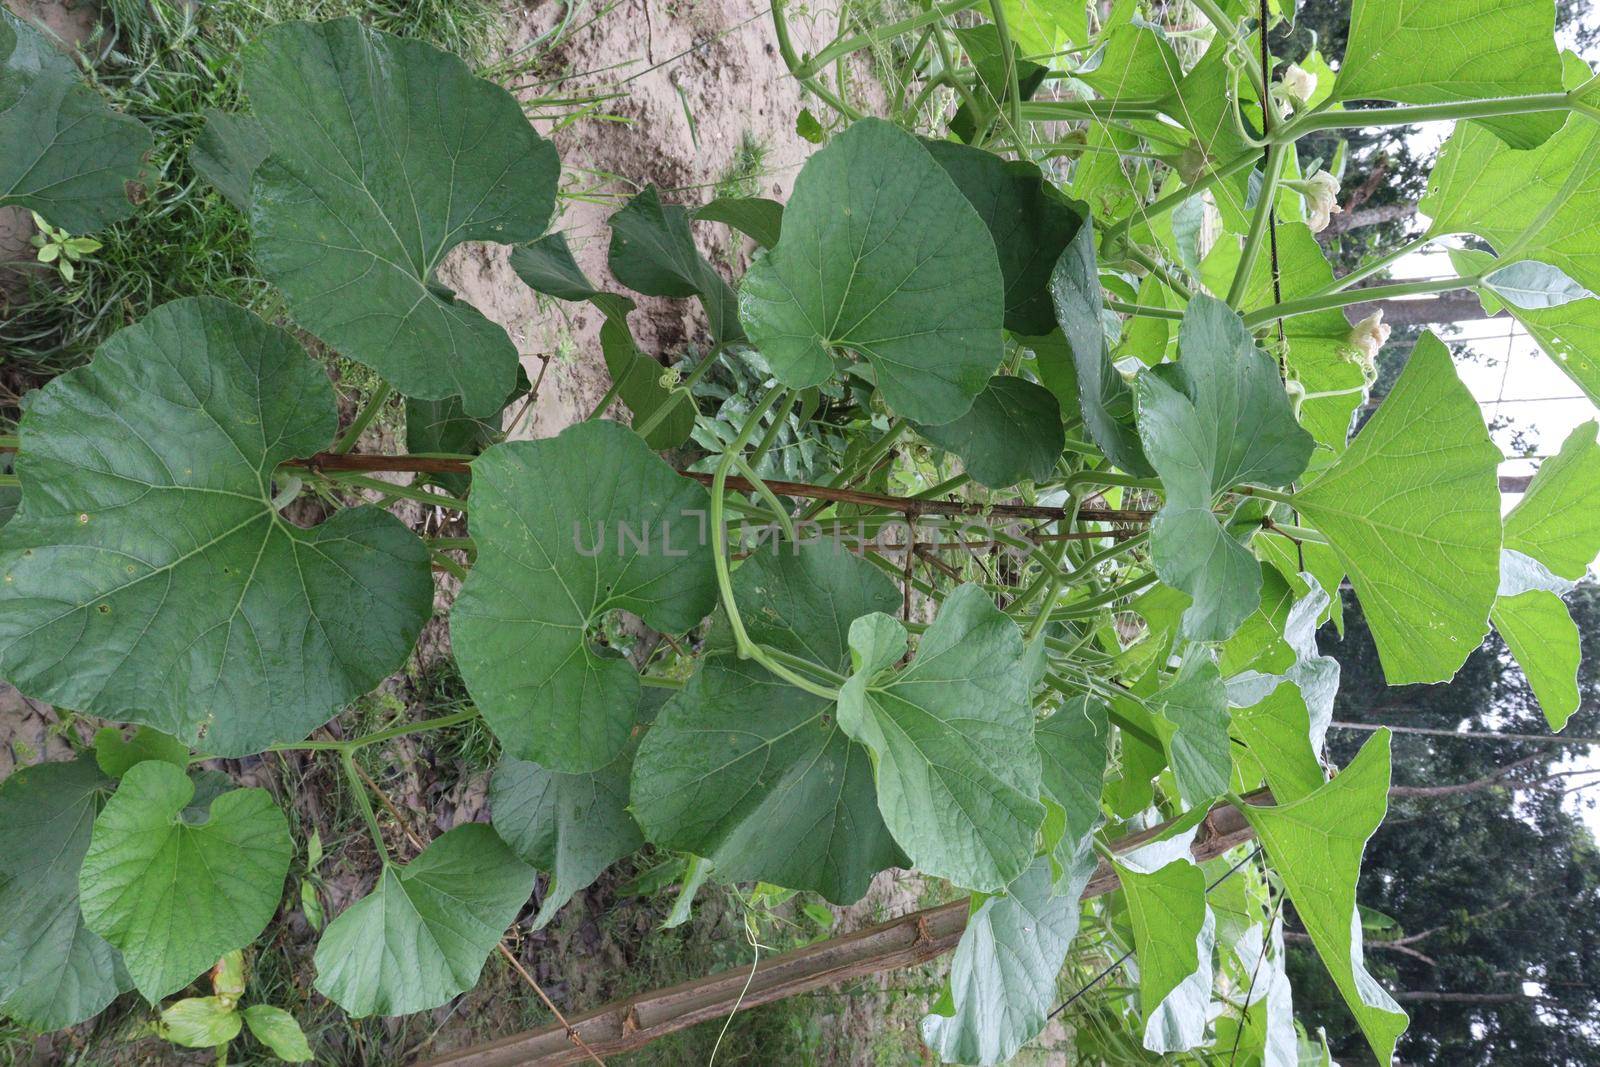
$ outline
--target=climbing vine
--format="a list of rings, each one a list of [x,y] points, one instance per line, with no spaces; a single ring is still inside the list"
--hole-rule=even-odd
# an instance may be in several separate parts
[[[1083,6],[954,0],[798,55],[782,0],[772,10],[777,50],[815,102],[800,126],[818,142],[786,201],[729,197],[691,208],[647,186],[610,217],[609,273],[633,294],[699,302],[712,345],[679,375],[639,349],[629,325],[634,299],[589,280],[556,228],[560,160],[511,95],[445,52],[344,21],[275,25],[241,54],[247,112],[210,114],[191,162],[249,218],[253,258],[295,326],[383,379],[366,406],[342,427],[328,377],[287,329],[213,297],[174,300],[110,337],[88,363],[35,390],[8,449],[21,502],[0,532],[0,676],[31,697],[114,723],[72,761],[25,767],[0,784],[0,1012],[33,1029],[70,1027],[135,989],[176,1042],[224,1046],[246,1026],[284,1059],[313,1054],[283,1011],[239,1004],[241,955],[275,916],[298,843],[268,792],[238,786],[210,760],[307,749],[346,774],[384,867],[370,893],[330,918],[316,952],[316,990],[355,1017],[428,1011],[467,991],[547,875],[531,926],[544,925],[609,865],[646,844],[690,856],[684,881],[761,882],[848,905],[883,871],[903,867],[971,893],[970,918],[920,1033],[945,1062],[1000,1063],[1042,1030],[1085,909],[1100,908],[1137,963],[1136,1040],[1158,1054],[1205,1050],[1280,1065],[1328,1053],[1295,1023],[1282,946],[1287,899],[1381,1063],[1389,1063],[1407,1016],[1364,967],[1355,892],[1363,848],[1386,812],[1390,738],[1379,731],[1344,769],[1323,762],[1339,667],[1316,646],[1347,582],[1362,606],[1391,684],[1446,681],[1494,625],[1524,667],[1554,730],[1576,709],[1577,632],[1560,598],[1600,550],[1600,451],[1594,422],[1579,428],[1502,519],[1495,446],[1442,341],[1424,335],[1388,394],[1368,397],[1386,327],[1341,311],[1377,299],[1469,288],[1516,317],[1588,397],[1600,399],[1599,91],[1583,61],[1556,51],[1550,0],[1356,1],[1343,65],[1271,57],[1263,32],[1293,13],[1225,0],[1193,0],[1203,28],[1180,42],[1123,0],[1091,23]],[[28,207],[65,243],[128,215],[150,134],[107,104],[33,26],[7,13],[0,25],[0,202]],[[1314,238],[1336,208],[1331,162],[1302,160],[1295,143],[1316,130],[1454,122],[1428,184],[1426,242],[1457,241],[1450,278],[1367,284],[1398,252],[1337,278]],[[505,244],[520,282],[552,299],[593,305],[611,389],[590,419],[542,440],[503,440],[533,390],[506,331],[437,281],[440,261],[463,241]],[[461,730],[480,717],[504,752],[491,782],[492,825],[461,824],[397,858],[356,751],[412,732]],[[407,662],[443,588],[467,709],[335,740],[319,730]],[[921,85],[886,121],[852,100],[851,58],[898,41]],[[780,481],[775,442],[798,434],[841,441],[826,478]],[[696,387],[720,364],[761,380],[734,417],[698,410]],[[1207,815],[1233,808],[1257,843],[1205,861],[1190,853]],[[731,282],[701,254],[695,234],[713,226],[750,239],[754,262]],[[394,394],[405,398],[408,455],[358,452],[366,428]],[[463,515],[466,536],[424,539],[385,508],[404,499]],[[604,639],[618,612],[671,639],[628,658]],[[290,517],[311,496],[329,515],[309,527]],[[1090,905],[1084,888],[1109,875],[1118,892]],[[171,1000],[208,974],[212,995]]]

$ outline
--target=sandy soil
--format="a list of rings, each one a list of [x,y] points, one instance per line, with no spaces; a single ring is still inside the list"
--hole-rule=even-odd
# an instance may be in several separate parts
[[[552,136],[562,158],[566,193],[553,228],[564,230],[581,266],[594,282],[625,292],[607,270],[608,216],[644,184],[655,183],[666,201],[698,206],[715,196],[713,186],[728,174],[742,139],[751,137],[767,149],[759,194],[786,200],[793,176],[812,146],[794,134],[794,121],[804,101],[773,48],[766,4],[751,0],[624,0],[613,12],[563,44],[535,80],[562,77],[560,81],[520,91],[542,133]],[[565,304],[535,295],[510,271],[503,246],[459,248],[440,273],[443,281],[506,329],[519,346],[530,377],[537,377],[544,359],[551,361],[536,407],[518,436],[547,437],[587,415],[609,386],[597,339],[602,317],[586,304]],[[640,308],[629,319],[641,349],[667,360],[685,346],[709,338],[696,302],[639,298]],[[559,112],[540,103],[540,94],[574,97],[616,91],[627,95],[604,106],[620,122],[589,118],[558,129]],[[513,52],[549,31],[560,10],[548,4],[512,12],[510,48]],[[695,224],[703,250],[725,269],[729,258],[747,255],[750,244],[719,226]],[[605,203],[572,196],[581,190],[587,198],[598,192]]]

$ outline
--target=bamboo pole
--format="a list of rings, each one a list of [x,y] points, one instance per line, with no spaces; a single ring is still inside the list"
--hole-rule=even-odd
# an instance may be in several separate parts
[[[665,1035],[707,1021],[859,977],[924,963],[954,949],[967,922],[969,906],[965,899],[912,913],[844,936],[802,947],[761,961],[753,970],[743,967],[622,999],[569,1019],[572,1031],[555,1024],[431,1059],[423,1067],[518,1067],[577,1063],[587,1058],[573,1039],[573,1032],[602,1057],[636,1050]],[[1212,808],[1196,833],[1192,851],[1197,863],[1212,859],[1254,836],[1242,814],[1228,804]],[[1108,862],[1102,859],[1082,895],[1087,899],[1115,891],[1119,880]],[[1113,852],[1127,852],[1165,832],[1170,821],[1112,843]],[[1271,803],[1270,794],[1265,789],[1244,798],[1252,803]]]

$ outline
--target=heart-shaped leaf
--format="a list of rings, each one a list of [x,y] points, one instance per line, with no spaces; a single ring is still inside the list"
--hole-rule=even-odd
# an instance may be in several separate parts
[[[1139,1002],[1146,1023],[1142,1047],[1157,1053],[1179,1052],[1204,1044],[1213,977],[1213,948],[1215,940],[1215,918],[1206,902],[1206,876],[1186,855],[1157,867],[1141,868],[1125,857],[1117,866],[1139,967]]]
[[[386,863],[373,891],[340,914],[325,930],[315,952],[316,989],[355,1017],[405,1014],[433,1009],[475,986],[487,957],[533,891],[536,875],[485,825],[467,823],[443,834],[404,867]]]
[[[1214,658],[1201,646],[1192,646],[1175,680],[1148,699],[1155,725],[1185,804],[1191,807],[1205,804],[1227,791],[1232,759],[1228,735],[1229,721],[1227,694]]]
[[[0,9],[0,204],[17,204],[37,212],[53,225],[77,234],[95,231],[132,213],[133,208],[124,187],[141,176],[143,155],[152,147],[152,136],[138,120],[117,113],[82,78],[74,62],[55,47],[34,26],[5,9]]]
[[[1542,0],[1432,0],[1424,4],[1397,3],[1392,0],[1355,0],[1351,14],[1349,33],[1332,100],[1390,100],[1413,104],[1447,103],[1466,100],[1562,91],[1562,65],[1554,40],[1554,6]],[[1561,111],[1480,120],[1500,138],[1518,148],[1529,148],[1542,142],[1561,126]]]
[[[291,22],[270,27],[244,52],[244,88],[273,152],[254,174],[251,213],[254,261],[282,293],[296,321],[345,355],[371,366],[406,395],[431,400],[459,394],[467,414],[484,417],[500,409],[514,382],[519,355],[504,330],[464,302],[444,299],[432,289],[435,271],[450,250],[465,241],[524,242],[541,235],[553,209],[559,166],[554,147],[536,134],[515,98],[499,86],[474,77],[461,59],[421,42],[370,31],[352,18],[321,23]]]
[[[669,701],[645,738],[634,766],[633,807],[652,842],[709,858],[718,877],[730,881],[756,880],[818,892],[837,904],[858,901],[876,872],[907,863],[879,815],[869,754],[840,729],[836,706],[717,646],[682,692]],[[828,542],[750,556],[733,575],[734,594],[752,640],[839,673],[849,671],[848,631],[853,620],[869,613],[894,610],[901,597],[890,581],[873,566]]]
[[[205,123],[190,152],[190,163],[198,173],[208,181],[239,211],[249,214],[251,183],[256,170],[270,154],[271,146],[261,125],[252,115],[225,112],[208,108],[205,113]]]
[[[103,343],[91,364],[57,378],[31,396],[17,469],[24,488],[21,509],[0,535],[0,673],[29,695],[114,720],[144,723],[213,754],[233,756],[300,739],[403,663],[433,606],[428,554],[420,540],[393,516],[372,507],[345,508],[322,525],[305,530],[286,521],[272,504],[276,466],[327,447],[338,422],[328,377],[287,333],[232,305],[207,297],[170,302]]]
[[[850,626],[850,639],[855,671],[840,692],[839,724],[873,753],[880,810],[895,839],[921,870],[975,890],[992,892],[1002,888],[1029,866],[1045,811],[1041,804],[1040,757],[1034,740],[1030,674],[1020,631],[979,586],[967,584],[952,592],[923,636],[910,666],[891,670],[907,649],[907,632],[887,614],[864,615]]]
[[[509,261],[522,280],[536,291],[568,301],[587,300],[605,317],[600,333],[603,356],[619,396],[633,414],[636,423],[653,417],[665,405],[671,408],[644,439],[654,450],[666,450],[683,444],[694,428],[696,410],[686,391],[666,388],[661,382],[663,367],[639,349],[627,324],[627,316],[636,307],[630,298],[595,288],[572,257],[564,234],[557,232],[514,250]],[[636,267],[645,277],[630,276],[637,282],[671,280],[676,276],[664,268]],[[723,291],[726,286],[688,240],[689,252]],[[724,303],[731,308],[731,293]]]
[[[1005,287],[1005,327],[1015,333],[1032,336],[1049,333],[1056,325],[1049,289],[1050,276],[1058,259],[1087,217],[1087,206],[1070,201],[1031,163],[1006,160],[992,152],[946,141],[925,141],[924,145],[987,225],[998,253]]]
[[[780,239],[784,205],[776,201],[759,197],[719,197],[693,212],[693,219],[722,223],[745,234],[763,248],[771,249]]]
[[[1500,588],[1490,618],[1523,669],[1551,728],[1561,730],[1580,705],[1578,671],[1581,659],[1581,636],[1561,596],[1570,590],[1572,582],[1584,576],[1600,547],[1600,523],[1596,509],[1600,492],[1600,445],[1596,441],[1596,423],[1592,420],[1572,430],[1557,456],[1545,461],[1522,498],[1505,519]]]
[[[1106,346],[1102,317],[1104,300],[1098,272],[1092,221],[1086,219],[1052,270],[1050,289],[1057,320],[1072,357],[1083,421],[1095,443],[1115,466],[1139,476],[1153,473],[1143,453],[1135,427],[1132,391],[1113,364]]]
[[[1600,290],[1600,264],[1593,252],[1600,214],[1600,126],[1585,116],[1575,115],[1539,146],[1525,151],[1504,144],[1491,133],[1472,124],[1460,124],[1439,152],[1418,210],[1432,218],[1429,232],[1436,235],[1471,233],[1485,238],[1502,260],[1535,259],[1559,271],[1587,290]]]
[[[488,722],[510,754],[565,773],[591,772],[611,762],[627,743],[639,704],[641,684],[626,660],[596,654],[589,633],[609,610],[631,611],[657,630],[682,633],[710,612],[716,595],[710,548],[705,533],[708,494],[657,458],[637,435],[613,422],[593,421],[572,426],[551,440],[500,443],[475,461],[471,529],[480,553],[450,615],[453,644],[464,679]]]
[[[721,343],[744,341],[744,332],[738,318],[736,298],[727,283],[698,250],[690,228],[688,211],[679,205],[662,205],[656,187],[650,184],[609,219],[612,235],[609,250],[609,263],[613,274],[624,285],[646,295],[682,298],[697,296],[707,315],[714,338]]]
[[[931,442],[960,457],[964,469],[976,481],[991,488],[1006,488],[1026,479],[1041,483],[1051,479],[1065,444],[1060,407],[1054,394],[1044,387],[1016,376],[996,376],[964,415],[950,423],[936,426],[918,426],[918,431]]]
[[[1388,730],[1376,733],[1342,772],[1316,791],[1293,802],[1270,807],[1245,805],[1243,811],[1285,886],[1297,914],[1381,1064],[1391,1064],[1396,1041],[1407,1025],[1408,1017],[1363,966],[1362,928],[1356,904],[1356,886],[1365,844],[1385,816],[1390,776]]]
[[[781,240],[746,273],[739,292],[740,315],[751,343],[760,350],[780,382],[798,389],[822,384],[834,374],[834,350],[845,350],[865,358],[887,405],[909,419],[932,424],[950,422],[965,412],[1001,362],[1005,289],[993,241],[981,218],[916,138],[884,121],[864,118],[806,161],[786,209]]]
[[[1000,895],[985,898],[968,921],[950,963],[950,1014],[931,1013],[921,1021],[922,1038],[943,1062],[986,1065],[1006,1062],[1043,1029],[1057,996],[1057,980],[1079,925],[1079,892],[1058,895],[1053,891],[1050,859],[1041,856]]]
[[[182,770],[162,761],[147,761],[130,768],[96,820],[79,876],[82,913],[88,926],[122,952],[135,987],[152,1003],[186,986],[228,952],[252,942],[276,913],[293,849],[285,817],[264,789],[240,789],[221,793],[203,813],[190,807],[196,788]]]

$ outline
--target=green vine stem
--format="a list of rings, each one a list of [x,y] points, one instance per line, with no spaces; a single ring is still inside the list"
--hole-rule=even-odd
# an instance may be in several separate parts
[[[353,449],[360,437],[377,417],[393,394],[393,387],[386,381],[380,381],[378,387],[359,412],[352,423],[336,441],[331,450],[335,453],[347,453]]]
[[[1262,239],[1275,210],[1279,184],[1287,152],[1282,144],[1272,143],[1267,146],[1263,177],[1239,262],[1227,295],[1227,302],[1235,308],[1241,305],[1264,243]]]
[[[819,81],[815,76],[815,71],[802,61],[795,50],[790,36],[785,10],[787,0],[773,0],[771,7],[776,42],[780,55],[792,76],[821,100],[840,114],[853,121],[863,116]],[[872,43],[869,39],[858,47],[866,47]]]
[[[1303,297],[1268,306],[1245,314],[1243,318],[1247,327],[1254,328],[1280,318],[1286,318],[1371,301],[1407,296],[1437,293],[1473,287],[1482,280],[1476,275],[1449,278],[1420,280],[1366,287]]]
[[[469,722],[479,717],[479,712],[475,707],[447,716],[441,716],[417,722],[402,724],[343,741],[322,741],[308,740],[295,743],[273,744],[266,751],[280,752],[297,751],[315,751],[352,752],[361,748],[416,733],[449,728]]]
[[[813,76],[829,64],[856,52],[943,20],[947,17],[979,6],[985,0],[946,0],[918,14],[890,23],[870,32],[835,41],[804,62],[788,63],[791,74],[802,81]],[[772,4],[774,16],[780,26],[779,33],[784,42],[788,43],[787,21],[782,9],[787,6],[787,0],[777,0]]]
[[[750,639],[733,594],[726,528],[724,524],[724,500],[730,473],[764,416],[788,391],[782,384],[774,384],[752,410],[734,440],[729,444],[712,478],[709,517],[714,568],[721,602],[734,635],[737,654],[743,659],[753,659],[773,674],[810,693],[832,700],[838,700],[837,690],[822,686],[784,665],[766,649]]]
[[[389,853],[364,783],[354,762],[354,749],[345,748],[339,751],[340,763],[350,789],[366,824],[379,854],[387,864]]]

